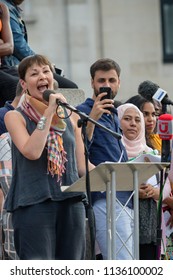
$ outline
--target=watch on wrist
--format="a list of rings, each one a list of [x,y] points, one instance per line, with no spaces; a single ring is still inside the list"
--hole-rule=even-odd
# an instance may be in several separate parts
[[[37,129],[40,130],[44,130],[47,118],[44,116],[42,116],[37,124]]]

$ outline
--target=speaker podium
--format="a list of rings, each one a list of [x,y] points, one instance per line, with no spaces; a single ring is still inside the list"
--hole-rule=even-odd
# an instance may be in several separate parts
[[[116,191],[133,191],[134,213],[134,217],[131,218],[134,219],[134,251],[132,254],[132,259],[139,260],[139,203],[138,188],[141,183],[143,183],[151,177],[156,174],[160,171],[165,167],[169,165],[169,163],[163,163],[159,162],[155,163],[150,162],[142,163],[131,162],[123,163],[106,162],[100,164],[90,172],[90,188],[91,192],[100,191],[106,191],[107,219],[107,239],[108,259],[112,260],[116,260],[116,249],[115,238],[116,234],[115,225],[116,214],[115,210],[116,200]],[[62,191],[69,192],[73,191],[82,192],[86,192],[86,176],[83,176],[70,186],[62,186]]]

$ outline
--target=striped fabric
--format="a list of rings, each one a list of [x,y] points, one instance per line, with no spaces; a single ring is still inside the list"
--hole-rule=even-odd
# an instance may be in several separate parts
[[[3,207],[3,203],[2,201],[2,206],[0,220],[0,226],[1,232],[0,234],[1,238],[0,243],[0,258],[3,259],[10,259],[14,260],[18,259],[14,246],[13,227],[12,228],[11,214],[6,212],[6,211]],[[0,190],[1,190],[3,194],[3,198],[6,198],[8,192],[10,187],[12,175],[11,155],[11,151],[10,140],[8,133],[0,136]]]
[[[1,214],[2,230],[2,254],[1,258],[4,259],[8,259],[17,260],[18,258],[17,254],[15,250],[14,243],[14,234],[12,224],[12,217],[11,213],[7,213],[5,209],[3,209]],[[0,186],[3,192],[5,198],[7,194],[10,187],[11,181],[11,176],[6,175],[6,176],[0,177]]]
[[[45,104],[32,97],[26,94],[22,96],[20,102],[20,107],[24,113],[36,123],[37,123],[47,107]],[[66,128],[66,124],[63,119],[64,119],[64,109],[60,106],[58,106],[58,109],[57,114],[54,115],[53,118],[51,125],[51,128],[57,132],[61,137]]]
[[[10,138],[8,133],[3,133],[5,134],[0,135],[0,161],[4,160],[7,161],[11,160],[11,153],[10,142]]]

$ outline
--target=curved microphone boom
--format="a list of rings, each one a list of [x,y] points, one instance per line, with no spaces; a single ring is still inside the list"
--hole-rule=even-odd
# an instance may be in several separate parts
[[[56,99],[56,104],[59,105],[63,106],[68,109],[77,113],[78,111],[76,108],[67,103],[60,100],[61,99]],[[43,93],[43,99],[48,102],[49,102],[49,98],[51,94],[53,94],[57,93],[53,90],[45,90]]]
[[[57,105],[61,105],[61,106],[66,108],[77,114],[81,117],[81,119],[92,122],[92,123],[108,132],[109,133],[111,133],[115,138],[120,139],[121,139],[122,135],[118,133],[113,131],[97,122],[91,118],[86,114],[80,111],[73,106],[69,104],[58,99],[57,98],[56,103]],[[55,94],[55,91],[53,90],[45,90],[43,93],[43,99],[48,102],[49,102],[49,98],[51,94]]]

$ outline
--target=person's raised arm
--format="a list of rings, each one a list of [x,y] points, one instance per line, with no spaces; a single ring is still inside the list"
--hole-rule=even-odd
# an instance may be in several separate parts
[[[10,19],[11,23],[11,26],[13,35],[14,43],[14,54],[16,58],[20,61],[24,58],[31,55],[34,55],[35,53],[31,48],[25,38],[22,32],[21,28],[17,22],[12,18]]]
[[[3,3],[0,3],[0,7],[2,11],[2,19],[1,17],[2,23],[2,28],[0,38],[1,38],[0,43],[0,57],[4,57],[3,56],[12,54],[13,52],[14,45],[13,44],[13,38],[12,31],[10,25],[10,20],[8,7]]]
[[[105,99],[101,100],[102,97],[106,95],[105,91],[104,93],[99,94],[95,99],[95,101],[92,109],[89,115],[89,117],[96,121],[98,121],[101,117],[103,113],[110,114],[111,114],[110,110],[108,108],[112,107],[112,108],[114,107],[112,99]],[[90,141],[92,140],[93,134],[95,128],[95,124],[89,121],[88,120],[86,131],[89,142]]]

